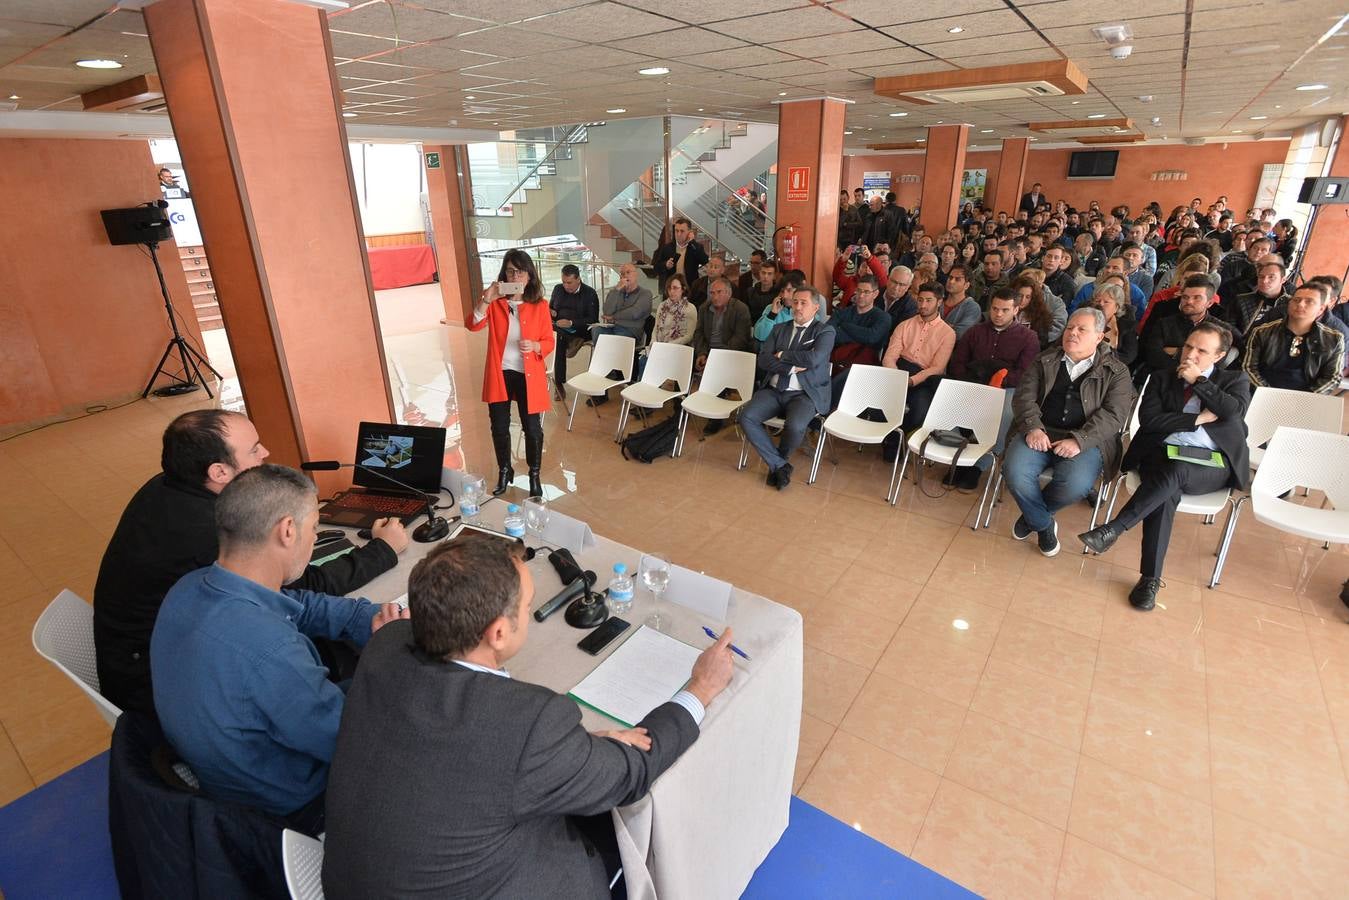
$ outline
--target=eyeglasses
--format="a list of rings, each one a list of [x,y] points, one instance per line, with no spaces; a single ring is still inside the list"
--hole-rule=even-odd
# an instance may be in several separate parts
[[[505,277],[510,278],[521,274],[525,274],[523,271],[513,267],[508,266],[504,270]]]

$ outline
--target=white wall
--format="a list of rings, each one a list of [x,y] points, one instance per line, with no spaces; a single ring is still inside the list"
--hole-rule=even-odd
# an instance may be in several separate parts
[[[351,142],[349,146],[356,192],[364,231],[367,236],[423,231],[425,227],[420,198],[425,189],[423,174],[421,146],[413,144]]]

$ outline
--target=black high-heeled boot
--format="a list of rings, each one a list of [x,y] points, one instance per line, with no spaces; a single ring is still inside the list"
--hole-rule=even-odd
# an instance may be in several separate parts
[[[502,435],[495,432],[492,434],[495,454],[499,469],[499,478],[496,488],[492,491],[493,496],[501,496],[511,485],[514,478],[514,473],[511,463],[511,441],[509,431]]]
[[[499,479],[496,487],[492,492],[493,496],[500,496],[513,484],[514,470],[508,466],[499,468]]]
[[[542,437],[540,434],[537,439],[526,432],[525,439],[526,458],[528,466],[529,492],[529,497],[543,497],[541,478]]]

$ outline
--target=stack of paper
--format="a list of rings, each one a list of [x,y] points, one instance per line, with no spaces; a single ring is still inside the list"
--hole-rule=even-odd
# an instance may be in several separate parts
[[[702,651],[660,632],[643,625],[570,692],[571,697],[628,727],[633,727],[659,706],[669,701],[688,681],[693,665]]]

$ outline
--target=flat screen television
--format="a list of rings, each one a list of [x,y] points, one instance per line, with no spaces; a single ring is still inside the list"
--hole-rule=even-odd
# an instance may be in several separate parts
[[[1114,177],[1118,159],[1118,150],[1103,150],[1101,151],[1078,151],[1071,154],[1067,178],[1090,178],[1101,179]]]

